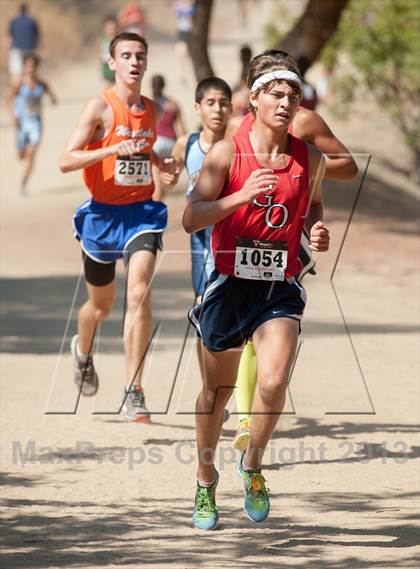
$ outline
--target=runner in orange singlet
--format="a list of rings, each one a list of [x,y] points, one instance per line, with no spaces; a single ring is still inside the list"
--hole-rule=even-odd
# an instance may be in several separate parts
[[[159,159],[152,150],[156,137],[156,120],[153,102],[140,94],[141,84],[147,65],[147,42],[135,33],[120,33],[111,40],[109,66],[115,73],[115,85],[88,102],[71,137],[64,150],[60,162],[62,172],[83,169],[83,177],[92,197],[78,208],[73,219],[75,236],[81,242],[88,299],[80,309],[78,319],[78,335],[74,336],[71,346],[75,365],[74,379],[84,396],[94,395],[98,389],[98,378],[92,361],[92,346],[97,327],[109,314],[115,298],[115,263],[121,257],[128,267],[127,296],[127,310],[124,323],[124,345],[126,354],[128,381],[124,399],[123,412],[127,418],[142,421],[150,421],[141,385],[141,374],[143,362],[151,334],[150,284],[153,275],[157,250],[162,248],[162,235],[167,223],[167,213],[165,204],[151,200],[153,192],[152,164],[171,175],[176,169],[173,159]]]

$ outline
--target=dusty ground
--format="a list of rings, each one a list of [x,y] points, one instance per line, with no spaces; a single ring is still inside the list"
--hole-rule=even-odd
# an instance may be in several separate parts
[[[78,283],[81,257],[71,232],[71,214],[86,195],[79,173],[62,176],[56,166],[58,154],[85,99],[99,89],[95,61],[64,68],[52,81],[61,99],[60,107],[46,109],[45,136],[27,200],[17,197],[19,166],[15,160],[13,133],[2,116],[1,140],[3,353],[1,361],[3,521],[4,569],[25,568],[165,567],[190,568],[294,567],[309,569],[415,568],[419,566],[416,530],[419,444],[417,430],[419,416],[418,361],[418,204],[405,173],[407,162],[389,122],[379,113],[332,125],[353,150],[374,155],[331,285],[330,278],[360,182],[326,185],[327,218],[333,235],[332,251],[318,259],[319,276],[305,280],[309,299],[301,345],[284,414],[266,454],[266,475],[272,498],[272,513],[265,524],[252,526],[242,512],[242,495],[230,446],[236,423],[234,414],[225,426],[217,462],[222,475],[218,495],[221,519],[220,529],[210,535],[193,531],[190,520],[195,481],[193,408],[199,384],[191,333],[187,329],[185,312],[192,299],[189,271],[188,241],[179,224],[185,198],[180,190],[167,197],[171,220],[154,287],[156,338],[145,375],[146,394],[154,417],[150,426],[125,423],[117,414],[124,378],[124,364],[120,340],[123,288],[112,317],[101,330],[97,359],[102,389],[93,401],[82,400],[76,412],[68,345],[75,328],[76,309],[85,295]],[[167,38],[151,44],[150,72],[164,71],[172,92],[184,105],[192,128],[192,79],[188,87],[178,84],[175,65],[171,65]],[[235,28],[228,42],[217,38],[212,54],[218,73],[234,80],[237,45],[249,36]],[[367,157],[357,157],[362,171]],[[256,35],[256,49],[262,44]]]

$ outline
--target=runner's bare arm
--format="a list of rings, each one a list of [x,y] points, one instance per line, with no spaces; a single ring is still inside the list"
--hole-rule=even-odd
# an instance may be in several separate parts
[[[107,102],[100,96],[90,100],[82,112],[76,127],[63,151],[59,161],[60,170],[64,173],[84,168],[96,163],[113,154],[117,154],[133,156],[138,151],[136,141],[132,139],[124,140],[117,144],[107,147],[90,150],[82,149],[93,139],[95,131],[103,125],[103,116],[107,109]]]
[[[153,100],[153,105],[155,113],[155,120],[156,124],[159,122],[164,112],[162,107],[158,102],[154,101]]]
[[[178,132],[180,132],[182,136],[186,135],[188,131],[187,130],[182,111],[177,103],[175,103],[175,107],[177,112],[176,119],[176,125],[178,128]]]
[[[348,149],[344,145],[333,133],[322,117],[317,112],[305,109],[301,109],[296,115],[294,123],[296,130],[296,135],[320,149],[326,156],[326,173],[325,177],[332,179],[343,180],[350,180],[355,178],[358,173],[358,168]]]
[[[225,183],[234,156],[235,148],[232,140],[223,140],[216,143],[207,154],[197,182],[183,215],[183,225],[188,234],[214,224],[228,216],[241,206],[251,202],[266,191],[269,185],[277,183],[277,177],[273,175],[272,170],[266,169],[254,170],[241,190],[227,196],[218,199]]]
[[[232,116],[229,120],[225,134],[225,139],[227,139],[235,135],[238,129],[244,118],[244,116]]]
[[[6,101],[6,105],[13,123],[17,126],[18,122],[18,120],[15,114],[14,109],[14,100],[20,88],[20,83],[16,83],[12,85],[7,97]]]
[[[324,155],[316,148],[308,144],[309,179],[310,203],[305,223],[305,228],[309,235],[309,248],[314,251],[319,252],[327,251],[329,247],[329,232],[323,222],[324,214],[322,196],[322,188],[321,184],[326,172],[326,163]]]
[[[172,156],[175,160],[177,164],[178,168],[178,172],[174,177],[163,172],[161,174],[161,181],[163,182],[165,189],[170,189],[174,187],[177,183],[181,172],[184,166],[185,152],[186,146],[189,136],[190,135],[185,135],[178,138],[172,151]]]
[[[50,85],[44,82],[44,85],[45,91],[48,95],[52,104],[55,105],[58,103],[57,98],[54,93],[49,86]]]

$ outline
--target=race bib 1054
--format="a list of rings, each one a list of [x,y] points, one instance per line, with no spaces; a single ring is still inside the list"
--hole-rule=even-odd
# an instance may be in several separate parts
[[[281,241],[272,241],[243,238],[238,238],[235,255],[235,277],[244,278],[254,280],[276,280],[283,281],[285,277],[285,272],[287,265],[287,244]]]

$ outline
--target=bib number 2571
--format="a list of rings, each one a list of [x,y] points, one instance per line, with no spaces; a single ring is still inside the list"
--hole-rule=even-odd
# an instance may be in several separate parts
[[[114,178],[116,184],[125,186],[138,185],[148,185],[152,182],[150,155],[148,154],[140,154],[132,157],[118,156],[115,163]]]

